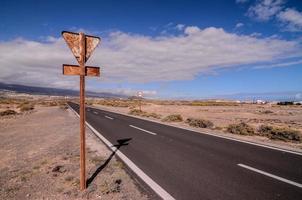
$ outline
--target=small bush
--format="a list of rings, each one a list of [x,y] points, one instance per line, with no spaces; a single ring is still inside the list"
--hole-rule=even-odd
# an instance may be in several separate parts
[[[105,105],[103,106],[119,107],[124,107],[135,106],[136,102],[135,104],[135,101],[123,100],[101,100],[97,101],[94,101],[94,104]]]
[[[255,133],[254,128],[243,122],[236,124],[231,124],[227,127],[227,131],[233,134],[246,135],[254,135]]]
[[[133,109],[131,110],[130,110],[128,114],[135,115],[140,115],[144,112],[138,109]]]
[[[67,104],[67,101],[65,100],[48,100],[44,101],[40,101],[35,103],[37,104],[49,107],[59,106],[63,106]]]
[[[69,108],[68,105],[60,105],[60,109],[67,110]]]
[[[14,115],[18,113],[13,110],[6,110],[1,112],[0,111],[0,116]]]
[[[34,109],[34,105],[30,104],[22,104],[19,106],[20,110],[20,111],[25,112],[25,111],[29,111]]]
[[[286,141],[302,141],[302,139],[301,135],[299,131],[288,128],[282,128],[274,127],[266,125],[261,125],[258,129],[258,133],[271,139],[281,140]]]
[[[263,110],[265,111],[260,111],[260,113],[265,114],[270,114],[275,113],[273,111],[269,110]]]
[[[183,119],[181,115],[179,114],[171,114],[173,115],[169,115],[165,117],[162,121],[167,122],[179,122],[183,121]]]
[[[53,101],[51,102],[49,102],[48,106],[57,106],[59,104],[57,102]]]
[[[142,111],[138,109],[132,109],[128,114],[140,116],[145,117],[150,117],[158,119],[162,118],[160,117],[162,116],[156,113],[150,113],[143,111]]]
[[[153,112],[151,113],[149,113],[148,112],[147,117],[157,118],[155,119],[160,119],[161,117],[161,115]]]
[[[282,102],[278,102],[277,105],[294,105],[294,102],[289,101],[286,101]]]
[[[74,177],[70,175],[66,177],[65,176],[65,181],[69,182],[75,179],[74,178]]]
[[[238,103],[234,102],[224,102],[208,101],[191,101],[193,102],[189,103],[189,105],[194,106],[238,106]]]
[[[202,119],[189,118],[186,120],[186,124],[187,122],[190,126],[202,128],[213,128],[214,124],[211,121]]]

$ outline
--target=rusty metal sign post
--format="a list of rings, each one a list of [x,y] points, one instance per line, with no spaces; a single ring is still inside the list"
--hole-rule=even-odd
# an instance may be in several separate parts
[[[80,75],[80,189],[82,190],[86,189],[86,157],[85,159],[86,154],[85,147],[85,76],[100,76],[100,68],[98,67],[85,66],[85,64],[100,41],[100,38],[98,37],[86,35],[83,33],[76,33],[64,31],[63,30],[62,35],[72,52],[76,58],[80,66],[74,65],[63,64],[63,75]]]

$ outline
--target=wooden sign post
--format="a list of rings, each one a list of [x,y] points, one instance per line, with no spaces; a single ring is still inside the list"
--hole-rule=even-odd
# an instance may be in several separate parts
[[[100,41],[99,37],[85,35],[84,33],[76,33],[64,31],[63,30],[62,35],[72,52],[76,58],[80,66],[75,65],[71,65],[63,64],[63,75],[80,75],[80,189],[82,190],[86,189],[86,160],[85,155],[86,157],[85,146],[85,76],[100,76],[100,71],[99,67],[95,67],[87,66],[85,68],[85,64],[95,48],[96,48]]]

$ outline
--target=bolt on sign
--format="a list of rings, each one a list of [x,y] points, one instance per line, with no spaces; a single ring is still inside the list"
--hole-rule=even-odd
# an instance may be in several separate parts
[[[86,35],[83,33],[75,33],[66,31],[62,31],[62,35],[72,52],[79,64],[77,65],[63,64],[63,75],[80,75],[80,189],[82,190],[86,189],[86,160],[85,155],[86,157],[85,146],[85,76],[100,76],[100,68],[91,66],[85,66],[85,64],[91,55],[94,50],[100,42],[100,38],[95,36]]]

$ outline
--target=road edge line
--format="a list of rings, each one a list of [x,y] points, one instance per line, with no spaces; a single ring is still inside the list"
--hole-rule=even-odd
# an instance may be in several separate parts
[[[281,177],[258,169],[244,164],[238,163],[240,164],[236,164],[239,166],[246,169],[253,171],[271,178],[273,178],[280,181],[288,184],[293,185],[297,187],[302,188],[302,184],[298,183],[299,182],[292,181],[288,179],[284,178]]]
[[[103,136],[86,121],[85,123],[91,131],[103,141],[111,151],[116,151],[116,154],[130,169],[148,185],[151,189],[163,199],[168,200],[175,200],[175,198],[174,198],[160,186],[154,181],[137,166],[126,156],[120,151]],[[74,112],[77,117],[79,117],[79,115],[72,107],[68,105],[69,108]]]

